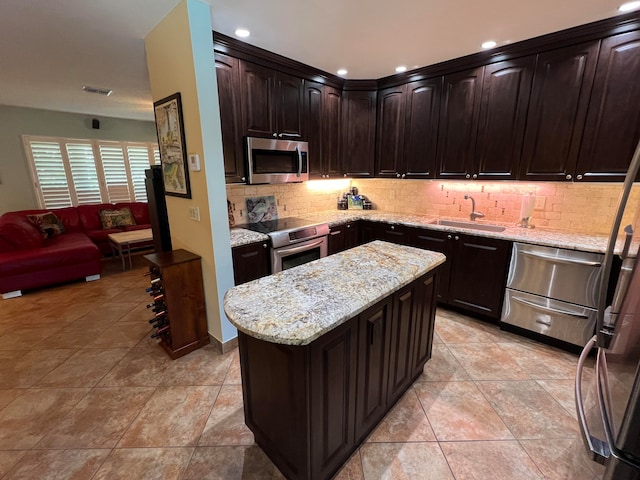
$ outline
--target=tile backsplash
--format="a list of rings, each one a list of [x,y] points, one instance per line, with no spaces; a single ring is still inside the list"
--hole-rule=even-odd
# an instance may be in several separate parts
[[[353,185],[373,202],[373,208],[394,213],[418,214],[468,219],[471,211],[471,202],[463,198],[466,193],[476,200],[476,210],[485,214],[484,221],[515,223],[519,221],[522,196],[530,192],[538,197],[531,222],[538,226],[583,233],[609,233],[622,187],[621,183],[501,182],[373,179],[353,179],[349,180],[320,180],[297,184],[271,185],[227,185],[227,197],[231,203],[236,224],[247,223],[245,198],[263,195],[275,195],[280,217],[304,215],[309,212],[336,209],[337,198]],[[625,223],[633,223],[640,201],[640,184],[635,184],[632,192]]]

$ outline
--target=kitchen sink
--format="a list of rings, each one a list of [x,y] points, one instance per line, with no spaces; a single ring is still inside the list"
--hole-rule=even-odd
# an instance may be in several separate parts
[[[433,223],[437,225],[477,230],[491,232],[503,232],[507,227],[496,225],[486,224],[466,221],[447,220],[441,219],[433,222]]]

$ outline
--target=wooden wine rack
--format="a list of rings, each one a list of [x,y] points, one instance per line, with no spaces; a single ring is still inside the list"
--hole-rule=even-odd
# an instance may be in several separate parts
[[[163,292],[169,326],[167,330],[160,335],[160,344],[172,359],[178,358],[209,343],[204,292],[202,277],[201,257],[185,250],[180,249],[173,251],[144,255],[145,260],[149,261],[152,286],[156,289],[159,285]]]

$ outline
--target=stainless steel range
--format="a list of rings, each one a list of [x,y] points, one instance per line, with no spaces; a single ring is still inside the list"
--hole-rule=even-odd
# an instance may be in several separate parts
[[[266,234],[271,238],[271,272],[276,273],[327,256],[327,237],[329,233],[329,225],[325,223],[319,223],[295,217],[286,217],[281,219],[242,225],[237,225],[239,227]]]

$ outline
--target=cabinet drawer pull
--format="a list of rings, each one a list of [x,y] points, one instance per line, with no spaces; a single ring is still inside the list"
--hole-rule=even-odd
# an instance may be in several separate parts
[[[539,253],[524,251],[523,249],[520,254],[533,257],[536,257],[546,261],[561,263],[573,264],[592,267],[599,267],[603,265],[599,262],[595,261],[591,261],[581,260],[563,257],[556,257]]]
[[[582,319],[587,319],[590,318],[586,315],[561,309],[554,308],[545,306],[532,302],[520,297],[512,296],[513,300],[531,307],[535,309],[541,310],[546,312],[550,312]],[[536,323],[541,323],[540,321]]]
[[[332,231],[331,230],[330,235],[334,236],[332,235],[337,235],[341,233],[343,231],[339,230],[335,230],[337,231]]]

